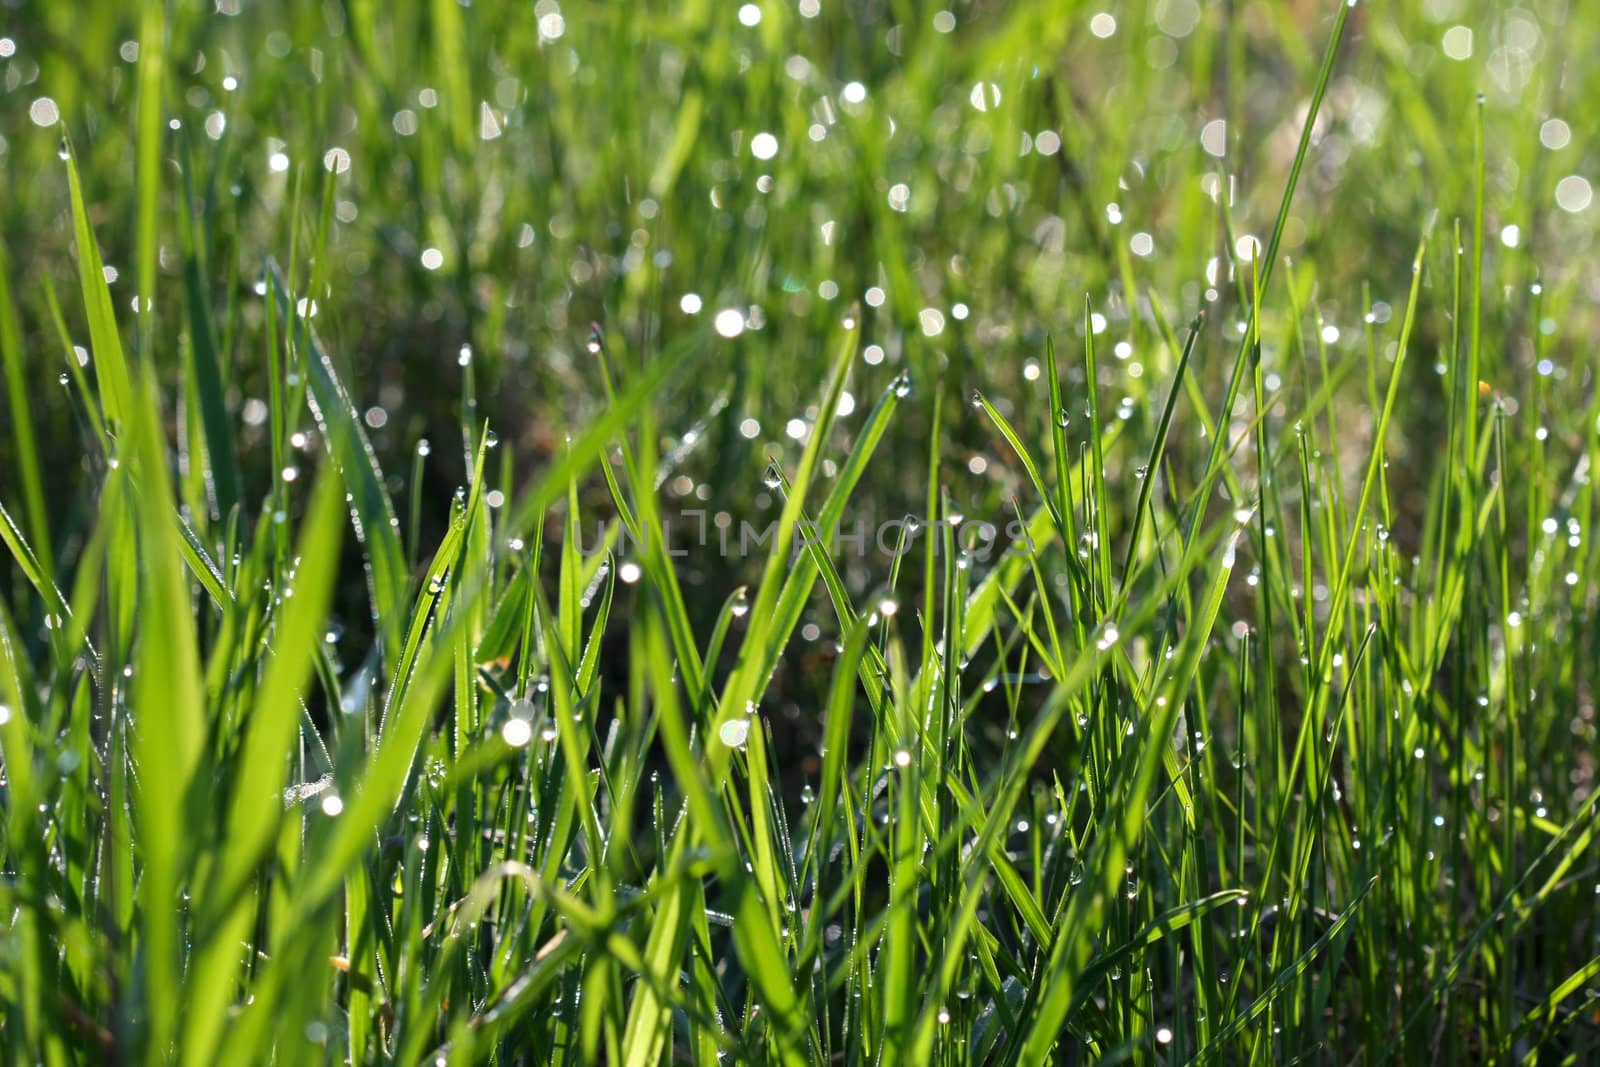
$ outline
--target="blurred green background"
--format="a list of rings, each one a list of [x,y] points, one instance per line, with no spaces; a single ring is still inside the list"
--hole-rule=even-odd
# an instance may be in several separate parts
[[[184,250],[191,234],[243,467],[246,514],[270,491],[264,303],[254,291],[265,257],[296,265],[303,306],[349,380],[403,514],[419,506],[424,534],[443,523],[450,495],[465,479],[462,415],[490,420],[517,485],[606,402],[589,342],[597,322],[626,371],[678,345],[694,350],[693,371],[656,405],[670,500],[757,523],[776,514],[761,478],[768,456],[793,461],[819,394],[830,328],[859,315],[864,352],[849,387],[859,415],[897,373],[909,372],[918,398],[896,420],[863,489],[875,522],[920,509],[933,391],[945,391],[945,483],[959,507],[1002,522],[1025,484],[1003,441],[965,399],[980,388],[1034,440],[1049,426],[1038,367],[1047,334],[1080,384],[1088,301],[1105,406],[1147,441],[1175,362],[1154,309],[1178,328],[1202,307],[1212,314],[1190,375],[1215,404],[1241,333],[1239,253],[1269,232],[1335,12],[1327,0],[992,3],[781,2],[652,4],[222,0],[168,5],[164,179],[154,315],[137,327],[135,165],[138,14],[117,2],[0,3],[0,224],[15,307],[5,420],[30,410],[51,484],[44,503],[59,559],[69,557],[92,508],[82,398],[58,384],[87,328],[76,298],[60,123],[72,141],[128,343],[166,371],[180,436],[195,430]],[[1435,211],[1443,234],[1471,211],[1473,132],[1481,92],[1488,173],[1484,377],[1515,405],[1535,373],[1532,337],[1543,326],[1557,398],[1593,388],[1581,341],[1593,328],[1592,193],[1596,24],[1566,1],[1405,0],[1355,6],[1281,247],[1291,264],[1269,295],[1264,356],[1271,386],[1298,387],[1302,360],[1322,340],[1331,366],[1362,359],[1368,326],[1391,345],[1417,237]],[[1418,508],[1442,432],[1443,406],[1428,379],[1451,325],[1437,310],[1424,313],[1395,436],[1391,493]],[[1371,427],[1369,385],[1359,370],[1345,377],[1334,420],[1354,443]],[[687,583],[711,586],[710,606],[741,579],[742,562],[703,552],[684,561]],[[1171,459],[1178,482],[1204,459],[1194,424],[1179,419]],[[1139,446],[1106,457],[1131,498]],[[1448,304],[1444,238],[1424,303]],[[868,558],[850,569],[862,586],[881,578],[886,561]],[[14,434],[0,432],[0,470],[14,470]],[[19,485],[5,477],[0,495],[20,514]],[[344,604],[359,616],[364,591],[352,580]],[[1533,282],[1543,282],[1541,323],[1533,322]],[[464,402],[467,348],[475,395]]]

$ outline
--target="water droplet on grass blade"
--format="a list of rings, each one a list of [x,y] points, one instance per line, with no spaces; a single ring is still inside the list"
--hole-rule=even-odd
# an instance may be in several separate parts
[[[719,739],[730,748],[743,748],[747,743],[751,725],[750,720],[741,717],[730,719],[721,724],[718,730]]]

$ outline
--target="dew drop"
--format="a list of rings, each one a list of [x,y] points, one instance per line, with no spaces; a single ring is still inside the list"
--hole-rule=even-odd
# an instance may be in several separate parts
[[[746,745],[750,729],[750,720],[741,717],[728,719],[718,728],[718,734],[722,743],[732,748],[742,748]]]
[[[533,735],[533,729],[531,723],[523,718],[515,717],[507,720],[504,724],[501,731],[503,740],[510,746],[514,748],[522,748],[529,744]]]

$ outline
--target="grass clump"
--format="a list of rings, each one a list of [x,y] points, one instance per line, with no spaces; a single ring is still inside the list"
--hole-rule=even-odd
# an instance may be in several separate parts
[[[1589,186],[1580,154],[1591,28],[1562,6],[1199,4],[1053,5],[652,7],[243,3],[198,12],[157,2],[32,11],[2,40],[0,334],[7,395],[0,571],[0,1038],[16,1061],[523,1063],[1586,1062],[1600,1052],[1600,884],[1593,691],[1597,432]]]

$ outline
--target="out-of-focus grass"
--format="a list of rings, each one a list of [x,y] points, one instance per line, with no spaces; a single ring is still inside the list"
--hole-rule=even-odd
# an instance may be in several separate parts
[[[658,1062],[935,1062],[1589,1059],[1600,1045],[1595,772],[1595,366],[1594,23],[1567,1],[1252,2],[647,5],[145,2],[6,5],[0,28],[0,419],[0,754],[0,1032],[15,1060]]]

